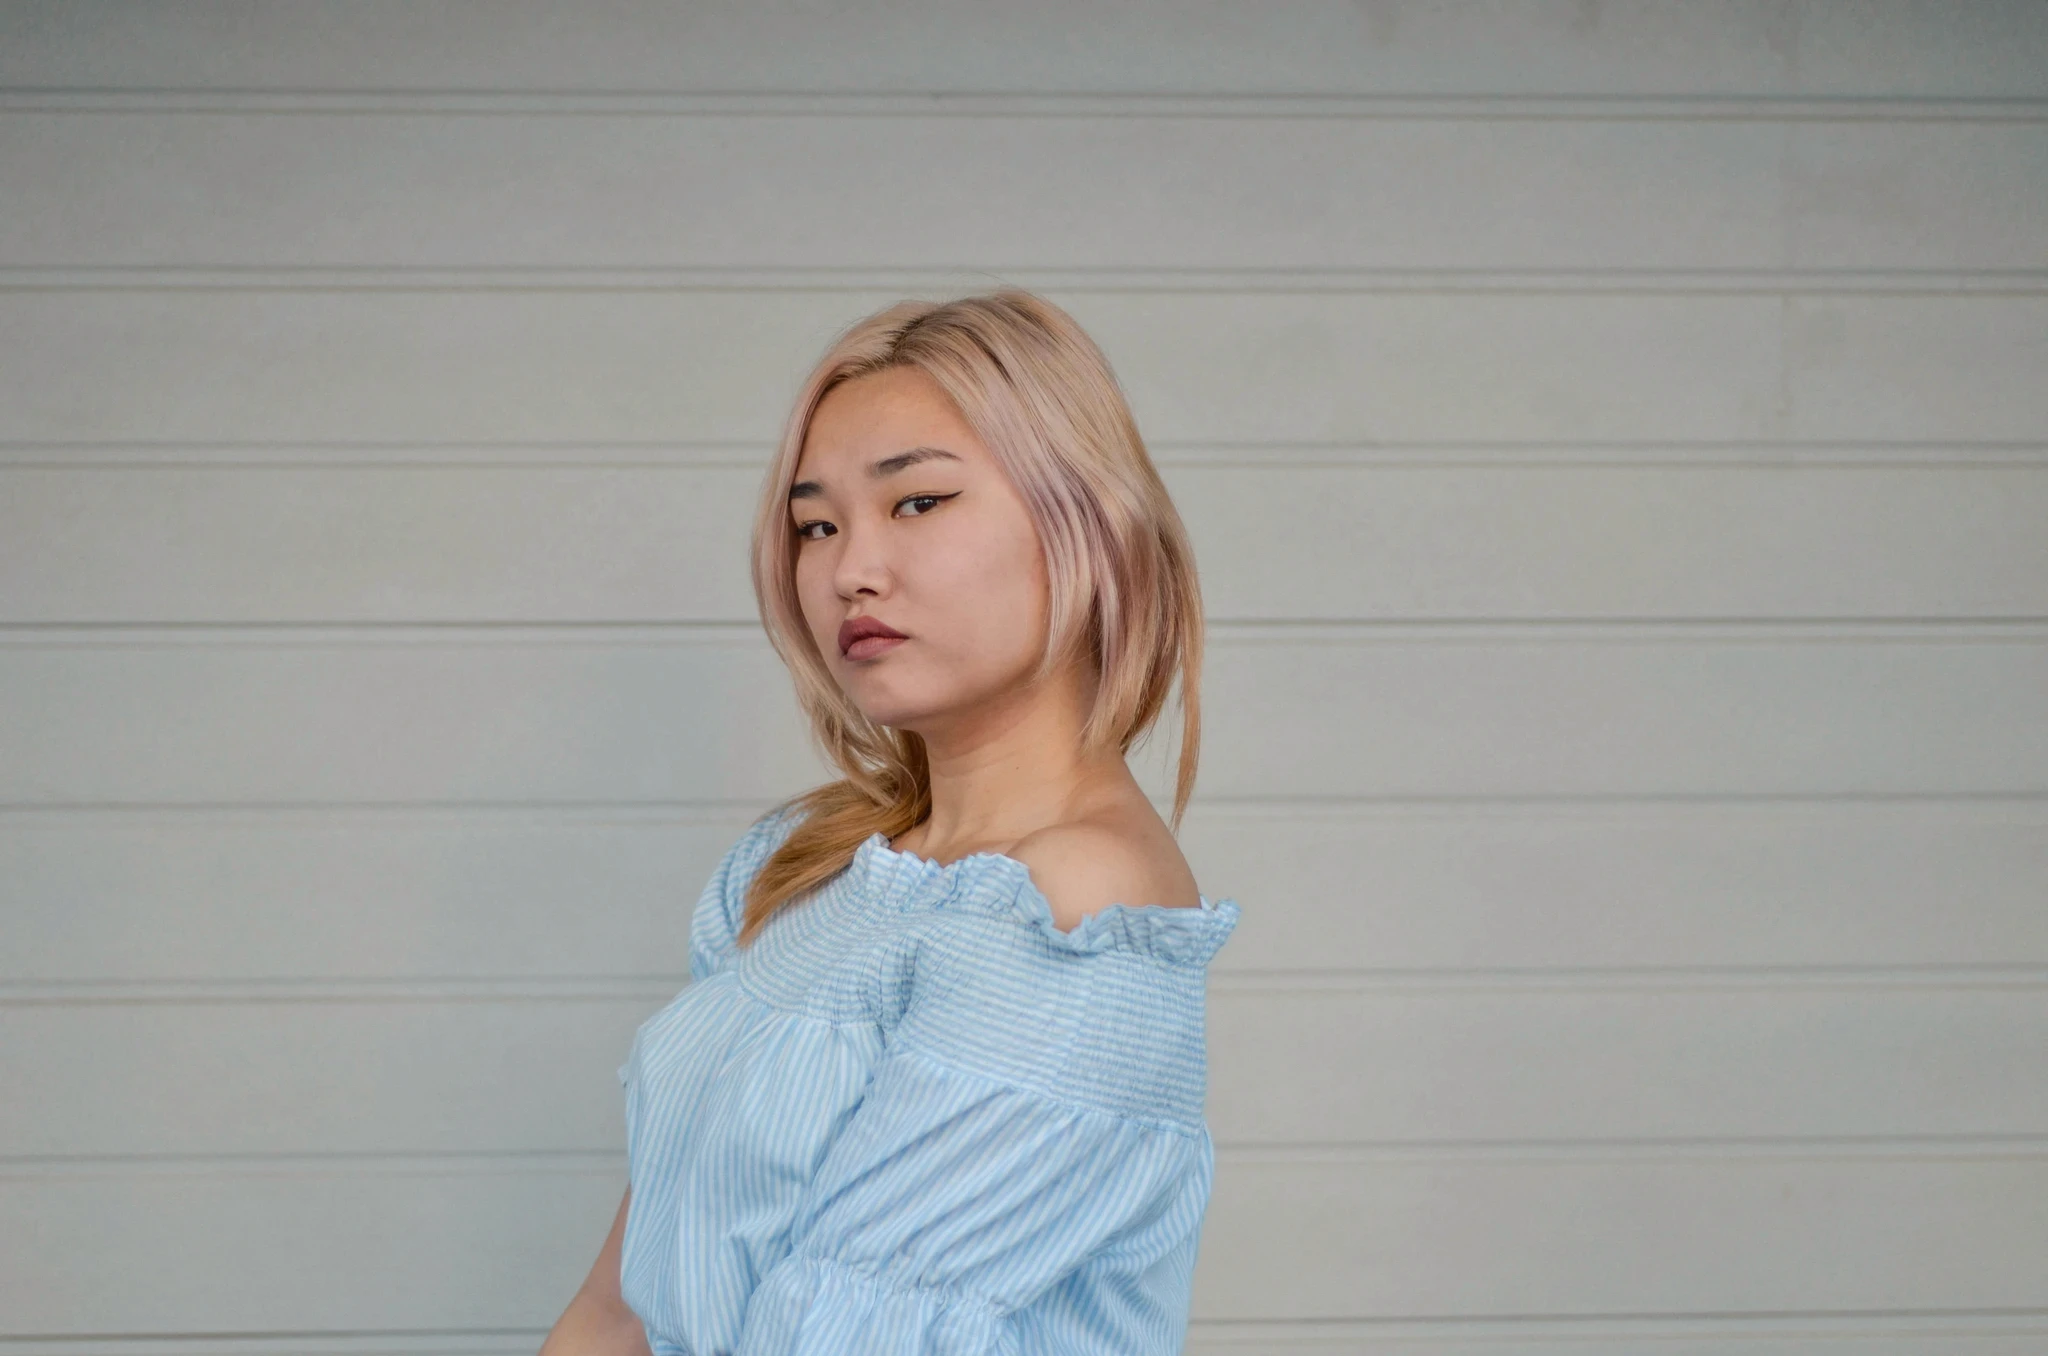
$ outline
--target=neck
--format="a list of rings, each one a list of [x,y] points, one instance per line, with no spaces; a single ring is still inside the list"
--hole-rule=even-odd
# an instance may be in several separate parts
[[[961,718],[921,728],[930,771],[931,811],[925,820],[899,838],[896,847],[945,862],[981,850],[1004,851],[1034,830],[1068,820],[1108,790],[1121,794],[1136,784],[1120,752],[1089,756],[1081,748],[1080,734],[1093,688],[1093,674],[1070,667],[1041,687],[1020,689],[980,704]]]

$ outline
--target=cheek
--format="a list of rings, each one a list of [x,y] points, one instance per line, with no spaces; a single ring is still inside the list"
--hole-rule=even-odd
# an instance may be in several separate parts
[[[925,570],[927,586],[945,599],[948,608],[966,620],[969,629],[984,639],[1041,626],[1046,596],[1046,570],[1039,544],[1028,524],[1005,523],[964,524],[935,542]]]
[[[836,644],[836,629],[840,619],[835,607],[831,582],[816,563],[820,559],[816,554],[799,550],[792,572],[799,603],[807,625],[815,637],[823,626],[834,632],[832,639]]]

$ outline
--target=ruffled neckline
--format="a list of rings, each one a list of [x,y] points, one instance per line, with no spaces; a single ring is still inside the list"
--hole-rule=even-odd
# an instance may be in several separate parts
[[[1003,853],[974,852],[943,864],[891,846],[887,834],[876,830],[855,851],[865,880],[883,886],[889,896],[907,904],[928,897],[933,880],[945,883],[935,898],[942,904],[965,899],[1007,906],[1058,949],[1079,953],[1123,951],[1181,964],[1205,965],[1230,937],[1242,912],[1235,899],[1198,894],[1199,907],[1114,902],[1084,917],[1071,932],[1058,927],[1049,900],[1038,888],[1026,864]],[[991,878],[1000,885],[992,891],[984,887]]]

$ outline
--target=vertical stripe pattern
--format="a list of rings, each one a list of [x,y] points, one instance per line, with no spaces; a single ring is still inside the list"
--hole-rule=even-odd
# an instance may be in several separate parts
[[[621,1069],[632,1194],[622,1254],[622,1288],[657,1356],[963,1356],[967,1353],[1178,1353],[1185,1333],[1194,1263],[1213,1173],[1213,1146],[1204,1118],[1206,967],[1238,921],[1235,901],[1203,897],[1199,908],[1114,904],[1063,933],[1021,861],[984,852],[941,866],[870,836],[841,875],[775,920],[743,951],[734,942],[748,880],[795,824],[788,807],[757,820],[725,854],[690,918],[690,985],[638,1029]]]

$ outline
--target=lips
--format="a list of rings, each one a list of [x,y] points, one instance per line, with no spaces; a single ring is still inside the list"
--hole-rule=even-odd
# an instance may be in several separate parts
[[[847,620],[838,630],[838,643],[843,656],[852,659],[864,659],[892,648],[907,637],[870,615]]]

